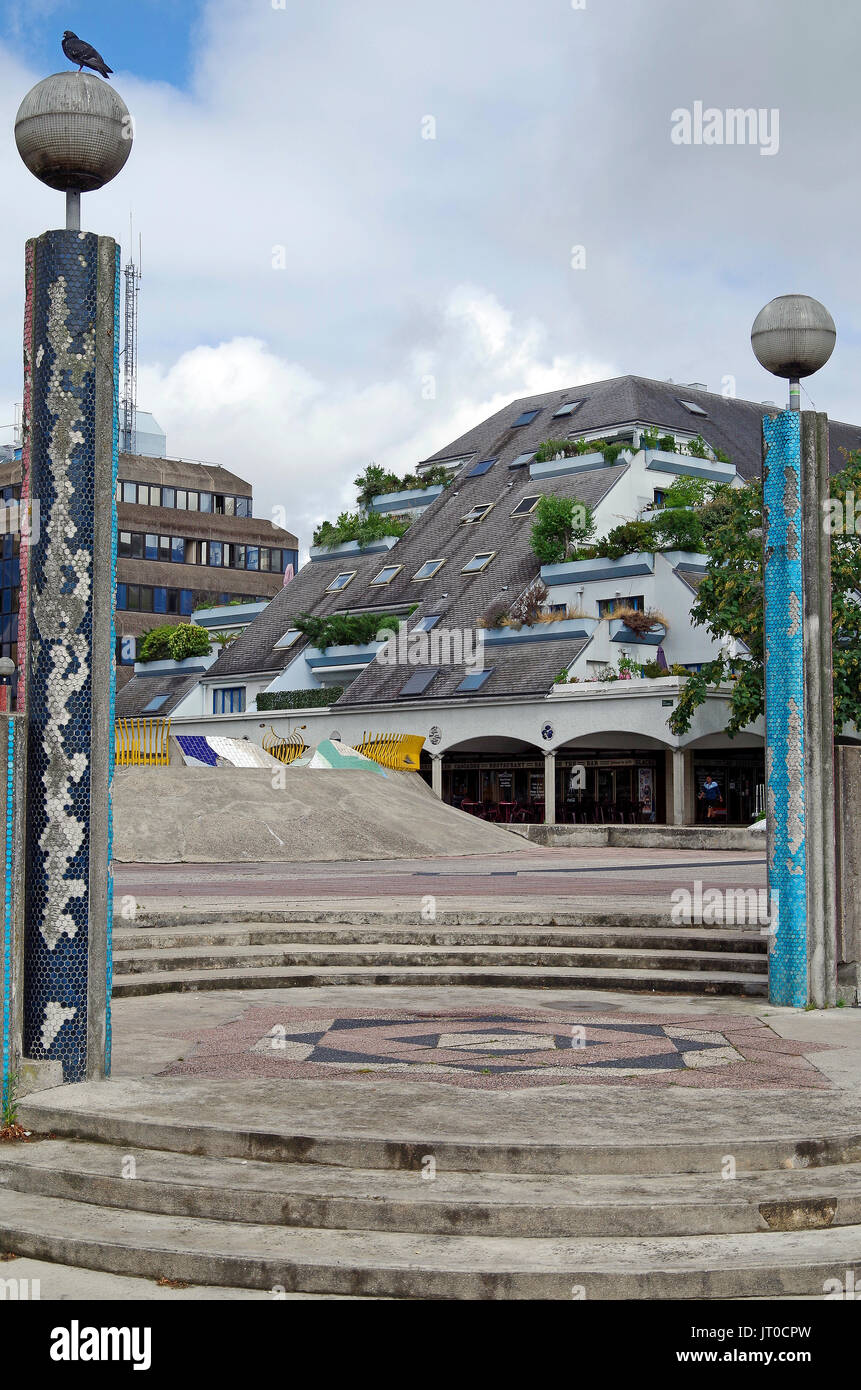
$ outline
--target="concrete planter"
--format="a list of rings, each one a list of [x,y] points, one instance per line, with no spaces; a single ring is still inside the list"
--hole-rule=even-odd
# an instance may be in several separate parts
[[[611,618],[609,622],[609,635],[612,642],[630,645],[641,645],[657,647],[667,636],[666,626],[662,624],[656,624],[648,632],[638,632],[626,624],[624,620]]]
[[[331,667],[360,666],[369,664],[381,647],[381,641],[364,644],[349,644],[328,646],[325,651],[312,647],[306,648],[302,654],[309,668],[315,671]]]
[[[539,463],[533,462],[530,466],[530,477],[535,480],[592,471],[611,466],[606,463],[601,452],[592,453],[554,459],[545,460]]]
[[[331,548],[312,546],[309,553],[311,561],[318,561],[330,559],[346,559],[357,558],[363,555],[385,552],[397,544],[399,537],[393,536],[386,536],[363,546],[357,541],[345,542]]]
[[[380,513],[384,513],[396,511],[408,511],[422,509],[429,505],[445,490],[441,484],[425,489],[411,489],[377,495],[370,503],[369,510]]]
[[[483,629],[483,639],[486,646],[495,646],[526,642],[537,642],[559,640],[577,641],[590,638],[598,625],[598,619],[576,618],[522,627],[518,629],[507,627]]]
[[[654,574],[654,554],[647,552],[629,554],[618,559],[600,557],[588,560],[570,561],[552,565],[541,565],[541,579],[548,588],[557,586]]]

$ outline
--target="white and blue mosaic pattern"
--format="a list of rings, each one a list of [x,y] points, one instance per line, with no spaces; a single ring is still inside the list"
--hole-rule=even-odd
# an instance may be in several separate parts
[[[766,751],[769,836],[768,876],[774,928],[769,971],[769,999],[775,1004],[803,1007],[808,1001],[807,944],[807,874],[805,832],[804,721],[804,653],[801,539],[801,415],[794,410],[763,419],[765,450],[763,477]]]
[[[99,237],[88,233],[52,231],[37,239],[32,275],[31,495],[40,501],[42,523],[39,538],[29,555],[30,627],[27,660],[28,767],[27,828],[28,853],[25,936],[24,1052],[29,1058],[61,1060],[65,1081],[81,1080],[87,1073],[91,896],[102,893],[98,871],[105,848],[91,842],[93,758],[107,758],[108,747],[93,748],[94,701],[103,700],[105,678],[113,686],[112,652],[94,652],[96,642],[107,644],[107,633],[94,632],[94,589],[107,581],[105,558],[99,554],[97,511],[111,508],[107,482],[97,483],[98,429],[96,391],[99,355],[109,352],[115,406],[117,381],[116,330],[111,343],[99,342],[97,318],[111,298],[111,322],[117,297],[116,276],[99,276]],[[100,834],[109,829],[109,806],[104,806]],[[97,916],[104,923],[105,904],[100,902]],[[114,423],[114,477],[116,466],[116,427]]]
[[[2,933],[2,969],[0,975],[2,982],[2,1050],[0,1054],[0,1099],[4,1108],[9,1097],[9,1085],[12,1068],[11,1043],[12,932],[12,916],[13,884],[12,880],[15,736],[15,720],[7,719],[5,813],[3,828],[3,867],[4,887]]]

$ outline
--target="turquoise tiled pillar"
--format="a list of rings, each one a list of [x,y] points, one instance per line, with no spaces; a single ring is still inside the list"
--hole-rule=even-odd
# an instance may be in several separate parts
[[[763,420],[764,622],[768,876],[772,915],[769,996],[772,1003],[799,1007],[836,1002],[836,926],[834,858],[833,691],[831,660],[830,543],[822,519],[828,484],[827,422],[825,416],[789,410]]]

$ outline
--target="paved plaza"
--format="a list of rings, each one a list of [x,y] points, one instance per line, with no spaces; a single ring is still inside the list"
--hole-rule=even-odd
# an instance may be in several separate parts
[[[499,909],[518,903],[544,907],[602,912],[613,906],[668,913],[672,890],[683,887],[693,891],[696,882],[707,888],[764,888],[766,880],[765,852],[613,848],[599,847],[556,849],[529,846],[509,854],[404,860],[315,863],[262,863],[115,865],[114,886],[118,905],[128,896],[144,911],[246,908],[249,912],[297,903],[310,910],[322,905],[392,911],[413,910],[427,896],[433,896],[444,909],[485,898]]]

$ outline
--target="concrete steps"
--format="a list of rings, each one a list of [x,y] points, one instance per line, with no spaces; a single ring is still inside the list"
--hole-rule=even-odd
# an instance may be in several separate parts
[[[500,967],[482,969],[339,967],[300,968],[264,967],[231,970],[166,971],[114,977],[113,998],[136,997],[161,993],[222,989],[228,990],[314,988],[333,986],[396,986],[555,989],[600,989],[643,993],[766,996],[767,988],[765,977],[724,971],[663,971],[608,969],[523,969]]]
[[[117,975],[170,971],[192,971],[270,967],[452,967],[494,967],[501,964],[511,967],[585,968],[649,971],[710,971],[716,966],[725,971],[762,975],[762,959],[750,953],[717,953],[706,951],[667,951],[608,948],[534,948],[517,945],[482,949],[463,945],[447,947],[354,944],[335,947],[304,943],[292,946],[194,947],[145,952],[114,952],[114,968]]]
[[[289,1100],[270,1082],[155,1081],[62,1088],[24,1098],[20,1117],[40,1138],[0,1149],[0,1251],[120,1277],[182,1280],[198,1286],[252,1290],[282,1288],[292,1295],[413,1299],[681,1299],[821,1297],[828,1279],[844,1283],[850,1270],[861,1271],[861,1122],[827,1093],[798,1099],[738,1096],[719,1117],[694,1093],[671,1098],[631,1092],[558,1098],[568,1127],[546,1114],[537,1123],[489,1095],[437,1112],[441,1097],[410,1104],[409,1118],[393,1119],[411,1092],[401,1086],[374,1101],[365,1091],[329,1099],[298,1088]],[[736,1159],[737,1177],[722,1178],[727,1153]],[[426,1180],[428,1155],[436,1160],[436,1177]]]
[[[170,1278],[211,1285],[418,1299],[630,1299],[709,1299],[821,1293],[827,1279],[842,1279],[861,1257],[861,1227],[856,1225],[824,1230],[673,1237],[507,1237],[319,1229],[221,1221],[112,1209],[77,1201],[0,1190],[0,1248],[38,1259],[54,1259],[120,1274]]]
[[[641,1176],[517,1174],[440,1170],[432,1181],[422,1179],[420,1170],[353,1169],[329,1165],[264,1162],[136,1149],[134,1178],[121,1176],[128,1157],[109,1144],[47,1140],[0,1150],[0,1189],[115,1208],[213,1220],[309,1228],[530,1237],[685,1235],[820,1229],[861,1224],[861,1163],[783,1172],[746,1173],[729,1182],[718,1175],[645,1174]]]
[[[279,920],[171,923],[143,928],[118,928],[114,943],[114,996],[119,997],[210,989],[288,988],[333,985],[407,985],[548,988],[599,988],[667,993],[766,995],[767,991],[767,940],[758,931],[677,927],[662,920],[611,926],[602,919],[573,925],[496,923],[489,911],[468,926],[402,923],[386,915],[378,921],[343,922],[334,911],[327,920],[287,925]]]

